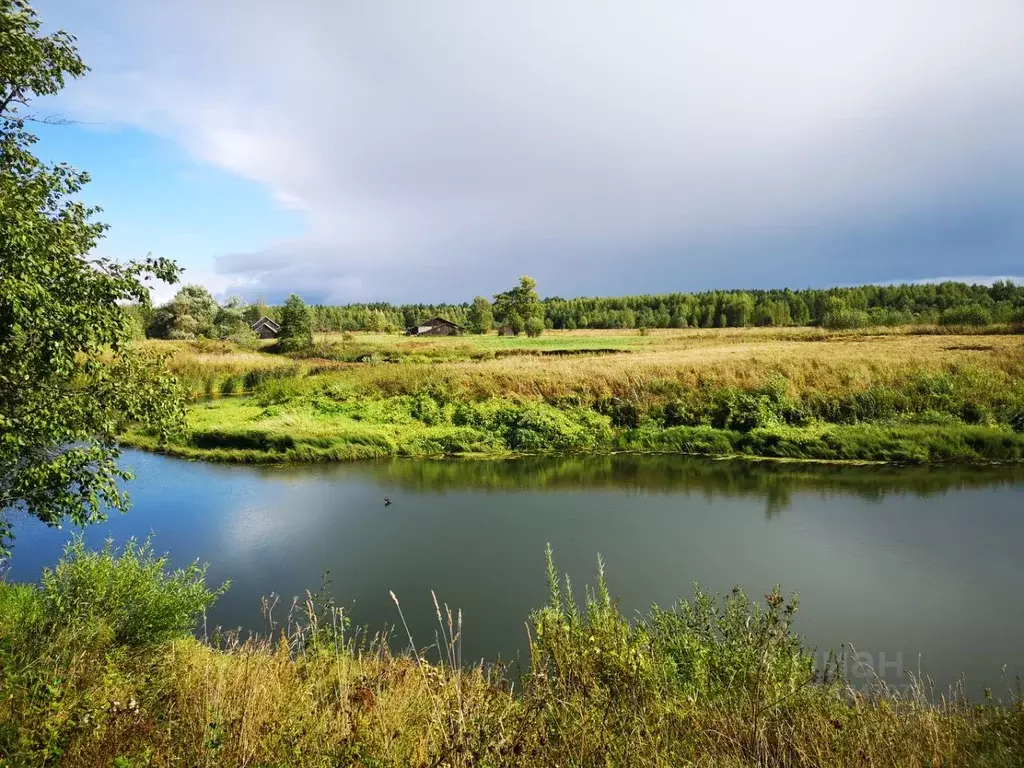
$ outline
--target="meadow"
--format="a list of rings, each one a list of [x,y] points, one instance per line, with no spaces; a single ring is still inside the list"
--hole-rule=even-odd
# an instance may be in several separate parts
[[[381,334],[323,334],[303,354],[274,354],[272,342],[257,351],[242,351],[227,342],[145,342],[169,355],[170,365],[195,400],[189,415],[189,433],[162,446],[146,434],[128,434],[128,444],[189,457],[239,461],[309,461],[401,456],[474,455],[586,451],[664,452],[840,461],[872,461],[907,463],[1013,461],[1024,459],[1024,338],[1003,325],[959,334],[949,327],[918,326],[867,331],[829,331],[817,328],[608,331],[555,331],[536,338],[489,335],[421,338]]]
[[[737,588],[723,598],[703,592],[629,620],[617,610],[599,561],[596,584],[581,595],[558,572],[548,550],[549,600],[528,617],[529,658],[519,669],[461,658],[462,616],[434,599],[438,629],[433,643],[409,636],[398,595],[393,630],[373,635],[355,630],[326,587],[285,605],[266,599],[267,631],[246,637],[214,630],[191,634],[220,591],[207,586],[200,566],[172,572],[147,543],[132,542],[123,550],[89,551],[77,540],[38,585],[0,583],[0,765],[116,766],[535,766],[848,766],[1020,766],[1024,752],[1024,702],[1009,688],[969,702],[961,687],[934,691],[926,680],[911,678],[905,691],[888,687],[879,680],[855,686],[844,680],[842,659],[822,660],[793,629],[799,603],[776,588],[754,600]]]

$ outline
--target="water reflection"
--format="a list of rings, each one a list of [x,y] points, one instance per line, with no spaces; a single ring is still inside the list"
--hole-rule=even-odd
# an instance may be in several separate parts
[[[551,542],[559,565],[580,586],[593,578],[596,553],[604,555],[611,587],[627,614],[688,596],[695,581],[720,594],[739,584],[758,595],[777,583],[800,594],[802,607],[795,626],[820,650],[851,643],[857,650],[916,671],[919,663],[943,685],[965,672],[969,681],[999,687],[1000,668],[1024,672],[1024,612],[1015,609],[1024,580],[1020,543],[1024,538],[1024,468],[834,466],[697,460],[674,456],[581,456],[503,461],[411,461],[284,467],[217,466],[130,452],[125,459],[136,472],[132,512],[86,532],[89,545],[155,532],[155,545],[181,564],[197,559],[211,563],[210,581],[232,580],[232,588],[211,613],[210,624],[261,628],[260,597],[275,592],[286,602],[319,585],[324,571],[330,571],[335,595],[353,610],[353,620],[377,629],[398,619],[387,593],[397,593],[415,636],[424,646],[432,643],[435,621],[430,592],[464,612],[464,658],[510,658],[525,647],[524,619],[545,600],[543,550]],[[35,579],[43,566],[53,564],[68,533],[18,521],[12,578]]]
[[[825,500],[834,495],[851,496],[877,504],[894,495],[910,494],[919,498],[929,498],[964,489],[1005,487],[1024,482],[1024,467],[1016,465],[971,467],[967,466],[933,466],[843,465],[737,460],[714,460],[665,455],[615,455],[599,456],[531,457],[498,461],[474,460],[398,460],[365,464],[270,466],[255,468],[258,474],[269,479],[298,479],[306,477],[373,477],[377,482],[415,492],[544,490],[551,491],[611,490],[642,493],[701,493],[709,502],[718,497],[762,499],[766,518],[773,518],[792,506],[794,493],[819,492]]]

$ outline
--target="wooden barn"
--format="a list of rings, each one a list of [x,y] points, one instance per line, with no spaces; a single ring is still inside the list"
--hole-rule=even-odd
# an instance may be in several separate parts
[[[445,336],[458,335],[462,332],[462,328],[455,323],[440,317],[436,317],[422,322],[416,327],[409,329],[408,334],[420,336]]]
[[[510,325],[505,325],[498,328],[497,333],[500,336],[515,336],[517,335],[514,328]]]
[[[251,329],[262,339],[269,339],[276,338],[280,332],[280,325],[266,316],[264,316],[251,325]]]

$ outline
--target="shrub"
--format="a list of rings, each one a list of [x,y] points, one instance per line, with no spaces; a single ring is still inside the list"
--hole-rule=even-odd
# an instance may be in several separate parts
[[[664,426],[668,427],[683,426],[694,426],[698,423],[695,416],[685,403],[679,400],[673,400],[665,405],[662,412],[662,419]]]
[[[827,680],[817,674],[814,655],[791,629],[798,602],[785,599],[777,586],[758,604],[737,588],[724,602],[698,589],[692,602],[683,601],[668,611],[656,607],[633,623],[621,613],[610,596],[599,557],[597,587],[585,591],[581,606],[577,604],[569,579],[561,580],[555,570],[549,548],[547,554],[549,602],[531,616],[531,673],[524,685],[525,706],[543,713],[545,748],[552,754],[577,755],[587,741],[588,765],[650,765],[699,764],[676,753],[688,735],[699,733],[702,740],[720,738],[715,731],[728,722],[731,733],[723,742],[747,755],[775,753],[790,758],[785,737],[776,740],[776,733],[789,735],[812,711],[834,731],[841,729],[850,709],[843,701],[835,663],[826,666]],[[800,760],[764,758],[758,765],[803,765]],[[653,748],[647,759],[637,759],[640,744]],[[707,764],[754,765],[754,761],[711,761]],[[673,747],[667,747],[666,734],[675,733]],[[698,713],[717,713],[719,719],[698,717]],[[558,761],[538,761],[534,764],[552,764]]]
[[[1010,426],[1015,432],[1024,433],[1024,408],[1010,415],[1008,422]]]
[[[614,397],[605,399],[597,403],[596,411],[609,417],[613,426],[619,427],[634,428],[639,427],[643,415],[639,406],[634,401]]]
[[[66,547],[57,568],[44,570],[41,587],[45,620],[52,626],[69,625],[80,627],[82,631],[108,636],[114,644],[137,647],[155,644],[186,634],[194,628],[199,617],[227,588],[226,584],[214,592],[205,586],[206,567],[194,563],[183,569],[169,572],[167,556],[155,556],[149,539],[140,544],[132,538],[119,554],[108,539],[101,551],[87,551],[82,537],[76,537]]]
[[[721,604],[717,598],[697,588],[692,601],[683,601],[666,611],[654,605],[650,615],[649,626],[654,657],[666,659],[675,688],[688,697],[716,700],[748,697],[768,702],[782,701],[798,692],[814,679],[814,655],[805,648],[802,639],[791,632],[792,622],[799,604],[795,596],[786,601],[777,585],[765,598],[765,606],[752,602],[738,586]]]
[[[859,310],[847,309],[841,309],[839,310],[825,314],[822,319],[822,326],[828,329],[833,330],[853,329],[867,327],[870,323],[870,318],[867,313]]]
[[[627,718],[641,710],[660,707],[664,685],[664,675],[657,665],[652,663],[649,639],[643,627],[633,627],[612,602],[604,577],[602,561],[598,558],[598,583],[593,591],[587,590],[582,610],[576,604],[570,581],[566,578],[564,585],[557,576],[549,546],[546,554],[550,597],[547,606],[532,614],[531,683],[543,686],[532,693],[551,703],[552,711],[563,708],[567,720],[586,702],[618,702],[620,706],[606,709],[607,714]],[[611,733],[622,729],[606,719],[605,726]]]
[[[410,408],[410,412],[413,417],[427,425],[434,425],[442,423],[443,417],[442,409],[438,402],[433,397],[426,393],[420,393],[413,397]]]
[[[896,418],[913,411],[911,400],[905,393],[889,387],[875,386],[861,391],[839,396],[818,392],[812,393],[804,399],[807,410],[815,417],[831,423],[848,424],[864,421],[883,420]]]
[[[712,414],[712,425],[718,428],[745,432],[782,423],[781,403],[768,394],[757,391],[749,392],[732,389],[723,389],[714,399]]]
[[[1024,333],[1024,305],[1013,309],[1010,314],[1009,321],[1012,330],[1017,333]]]
[[[524,324],[524,329],[528,337],[540,337],[545,329],[544,321],[538,317],[529,317]]]
[[[985,424],[993,421],[993,415],[991,410],[986,404],[969,401],[964,403],[961,409],[960,416],[965,423],[972,424]]]
[[[226,340],[232,343],[241,349],[248,351],[256,351],[261,347],[260,339],[256,333],[249,328],[243,328],[226,337]]]
[[[978,304],[968,304],[957,307],[953,307],[943,311],[940,317],[940,324],[944,326],[983,326],[992,323],[993,319],[990,310]]]

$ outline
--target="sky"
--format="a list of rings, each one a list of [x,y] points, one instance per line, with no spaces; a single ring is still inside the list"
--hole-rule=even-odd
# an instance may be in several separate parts
[[[186,268],[185,281],[202,283],[217,294],[277,301],[295,291],[312,303],[465,301],[504,290],[523,274],[533,274],[543,295],[615,295],[729,288],[803,287],[961,278],[980,281],[1024,275],[1024,3],[1016,0],[436,0],[36,0],[45,24],[74,33],[91,73],[36,109],[78,122],[41,131],[40,153],[91,172],[87,200],[101,204],[111,232],[98,251],[110,257],[168,256]]]

